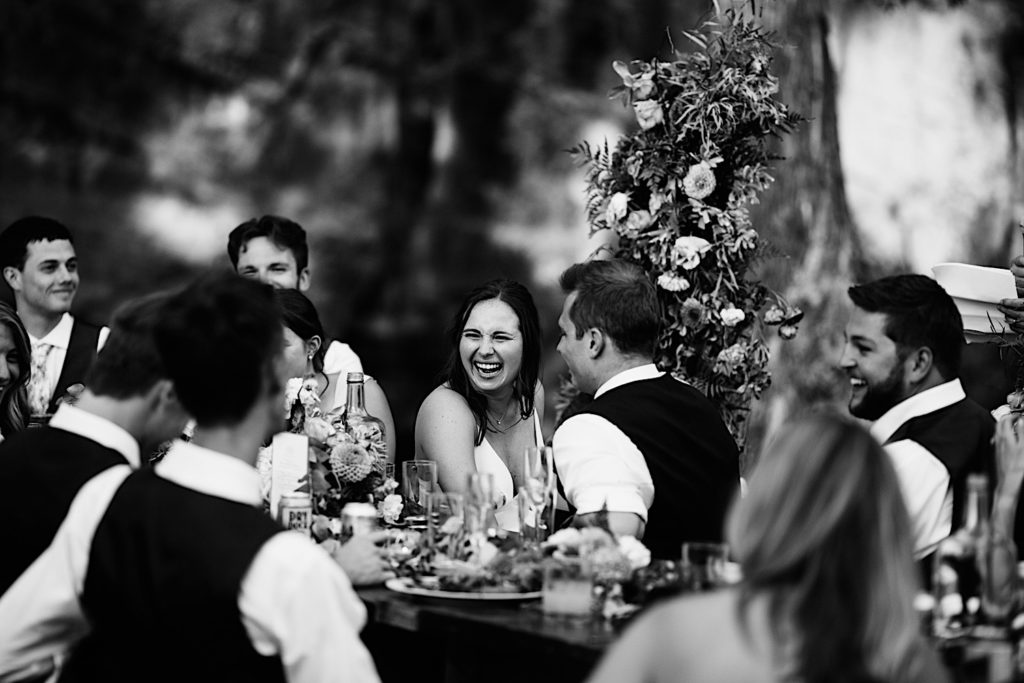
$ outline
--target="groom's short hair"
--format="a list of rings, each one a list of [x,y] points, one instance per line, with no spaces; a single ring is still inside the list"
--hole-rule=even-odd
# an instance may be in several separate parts
[[[275,372],[276,361],[282,348],[282,319],[271,286],[230,273],[216,272],[200,277],[168,298],[156,330],[158,348],[169,377],[174,384],[180,403],[200,426],[222,426],[235,424],[243,419],[264,391],[278,391],[280,382]]]
[[[577,338],[581,338],[587,329],[596,328],[611,337],[620,353],[653,357],[661,327],[661,313],[656,290],[653,283],[642,268],[635,264],[619,259],[605,260],[592,260],[572,265],[560,275],[560,285],[565,293],[576,292],[577,296],[568,314],[576,330]]]
[[[65,240],[73,244],[74,240],[68,228],[63,224],[55,219],[41,216],[26,216],[15,221],[0,233],[0,268],[13,267],[23,271],[25,265],[28,251],[28,245],[33,242]]]
[[[895,342],[901,355],[910,350],[922,347],[931,349],[935,366],[944,379],[950,380],[959,376],[964,335],[962,318],[951,296],[934,279],[918,274],[903,274],[882,278],[865,284],[850,286],[848,296],[857,307],[870,313],[884,313],[886,317],[885,334]]]
[[[161,292],[128,301],[116,310],[111,323],[109,336],[88,370],[84,382],[91,392],[97,395],[122,400],[144,395],[160,380],[168,377],[156,344],[155,333],[156,325],[163,316],[163,308],[169,293]]]

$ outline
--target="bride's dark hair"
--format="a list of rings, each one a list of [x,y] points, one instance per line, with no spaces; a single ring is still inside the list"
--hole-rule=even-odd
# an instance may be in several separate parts
[[[477,287],[468,294],[454,317],[447,334],[451,350],[440,380],[466,399],[475,418],[477,427],[475,445],[482,443],[487,425],[486,398],[473,387],[462,364],[459,350],[462,332],[475,305],[481,302],[496,299],[502,301],[512,308],[518,318],[523,344],[522,360],[519,371],[513,383],[513,399],[520,408],[520,417],[526,421],[534,411],[534,393],[540,373],[541,343],[539,316],[531,294],[524,285],[509,279],[496,279]]]
[[[314,354],[312,360],[314,372],[323,373],[324,361],[329,340],[326,336],[315,306],[306,296],[297,290],[291,289],[274,289],[274,297],[281,309],[283,324],[305,342],[315,336],[320,338],[320,346]]]

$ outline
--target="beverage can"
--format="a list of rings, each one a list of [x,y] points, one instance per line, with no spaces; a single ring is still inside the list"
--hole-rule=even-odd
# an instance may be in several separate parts
[[[341,536],[342,540],[371,533],[377,529],[377,510],[371,503],[349,502],[343,508],[341,512]]]
[[[309,536],[312,523],[312,504],[309,494],[296,492],[282,494],[278,504],[278,520],[283,528],[294,530]]]

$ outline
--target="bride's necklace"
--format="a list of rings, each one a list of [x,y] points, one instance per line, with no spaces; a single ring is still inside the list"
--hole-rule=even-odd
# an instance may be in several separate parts
[[[510,429],[516,425],[522,420],[522,416],[520,412],[516,410],[515,419],[503,426],[503,421],[508,419],[504,414],[500,417],[496,417],[488,410],[486,411],[488,419],[492,424],[490,425],[491,431],[499,433],[505,433]]]

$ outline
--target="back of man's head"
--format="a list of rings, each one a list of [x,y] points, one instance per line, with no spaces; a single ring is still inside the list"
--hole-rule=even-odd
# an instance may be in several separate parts
[[[643,356],[649,358],[653,355],[660,331],[661,319],[660,307],[654,285],[638,265],[618,259],[606,260],[592,260],[572,265],[560,276],[560,285],[566,293],[576,292],[576,298],[569,313],[579,339],[587,329],[597,328],[613,339],[616,347],[622,354]]]
[[[280,313],[270,286],[229,273],[213,273],[202,276],[169,298],[157,327],[157,345],[170,378],[174,383],[181,404],[200,426],[219,426],[236,424],[244,418],[262,393],[280,389],[274,366],[282,346],[282,326]]]
[[[250,240],[259,237],[265,237],[280,248],[290,250],[295,258],[298,273],[300,273],[308,267],[308,246],[305,230],[297,223],[289,219],[272,215],[266,215],[259,218],[253,218],[241,224],[231,231],[228,240],[228,253],[233,267],[237,268],[240,252]]]
[[[904,274],[882,278],[866,284],[851,286],[847,292],[854,305],[868,313],[882,313],[886,315],[885,335],[895,342],[900,353],[922,347],[931,348],[934,366],[945,380],[951,380],[959,375],[964,334],[961,317],[952,298],[934,279],[919,274]]]
[[[73,243],[72,237],[68,228],[55,219],[38,216],[28,216],[19,219],[10,224],[0,235],[0,270],[9,267],[14,267],[20,270],[24,268],[27,255],[27,247],[31,242],[66,240]]]
[[[165,293],[158,293],[127,302],[116,311],[111,322],[111,331],[103,347],[91,365],[84,381],[90,392],[96,395],[122,400],[143,396],[161,379],[166,379],[167,375],[156,342],[155,333],[157,322],[163,317],[163,307],[169,296]]]

